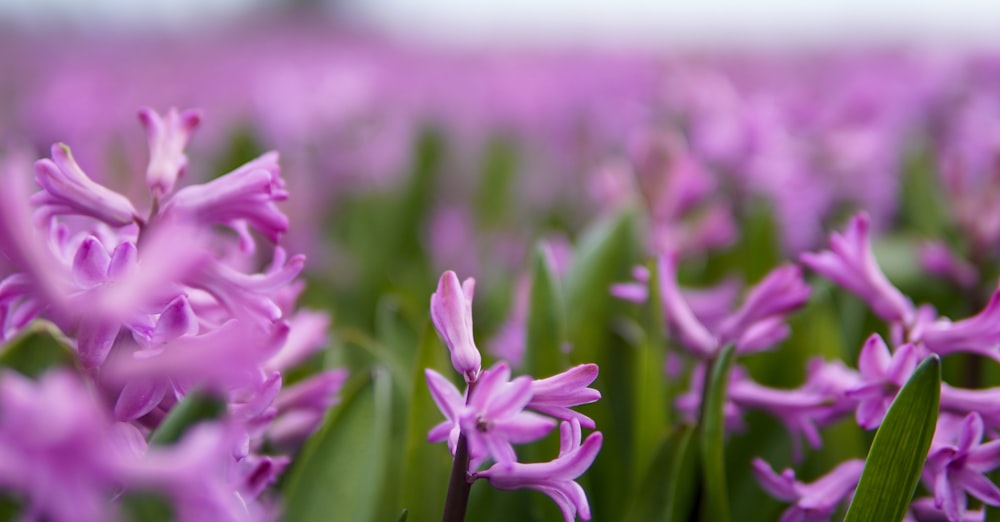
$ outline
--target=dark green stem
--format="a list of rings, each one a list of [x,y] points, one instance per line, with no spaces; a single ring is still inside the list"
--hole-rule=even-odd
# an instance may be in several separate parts
[[[464,522],[471,488],[471,484],[468,479],[469,455],[467,442],[464,434],[460,434],[458,439],[455,456],[448,488],[442,522]]]

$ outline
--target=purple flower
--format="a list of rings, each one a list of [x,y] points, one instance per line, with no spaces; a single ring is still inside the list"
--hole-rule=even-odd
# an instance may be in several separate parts
[[[909,323],[914,317],[914,305],[903,294],[890,283],[879,267],[872,252],[869,235],[869,219],[866,213],[861,213],[852,218],[844,234],[832,233],[829,238],[830,250],[817,253],[803,253],[800,258],[803,263],[814,271],[859,296],[869,304],[875,313],[887,321]]]
[[[484,371],[473,387],[467,402],[463,401],[457,389],[444,377],[429,369],[425,370],[430,390],[435,401],[448,420],[432,429],[428,436],[428,440],[435,442],[447,439],[453,453],[460,432],[468,441],[471,465],[475,469],[488,458],[492,458],[499,466],[509,466],[517,460],[512,445],[536,441],[546,435],[557,424],[554,420],[525,410],[532,398],[532,379],[524,375],[511,381],[509,367],[502,362]]]
[[[532,397],[527,407],[534,410],[551,416],[564,421],[574,420],[581,425],[590,429],[595,429],[595,424],[592,418],[569,408],[575,406],[595,402],[601,398],[601,393],[597,390],[587,387],[597,378],[599,369],[597,365],[592,363],[579,365],[554,376],[543,379],[534,380],[531,385]]]
[[[100,522],[113,518],[108,500],[116,487],[118,461],[111,442],[110,420],[96,401],[93,392],[72,373],[62,371],[46,373],[36,382],[10,371],[2,371],[0,375],[0,463],[0,489],[16,493],[24,499],[24,520],[38,520]]]
[[[722,338],[734,340],[739,339],[756,324],[777,318],[801,308],[808,300],[811,291],[802,278],[801,272],[797,266],[786,265],[774,269],[762,280],[750,289],[738,311],[725,320],[720,328]]]
[[[51,147],[52,159],[42,159],[35,163],[36,181],[42,190],[31,197],[31,203],[38,208],[36,215],[43,222],[54,216],[61,215],[82,215],[92,217],[117,228],[135,223],[140,220],[137,211],[126,197],[92,181],[77,164],[71,155],[69,147],[63,144],[56,144]]]
[[[873,429],[880,425],[884,416],[896,394],[913,372],[920,360],[916,347],[910,343],[899,347],[894,354],[890,354],[887,346],[878,334],[873,334],[866,342],[860,353],[858,365],[862,381],[860,385],[847,390],[847,396],[857,401],[856,419],[859,426],[865,429]]]
[[[779,475],[773,471],[770,465],[757,457],[753,461],[753,471],[763,489],[776,498],[793,504],[782,515],[779,522],[819,522],[829,520],[840,503],[851,494],[856,487],[864,467],[864,461],[857,459],[851,459],[840,464],[826,475],[809,484],[797,481],[793,470],[787,469]]]
[[[460,285],[456,273],[447,270],[441,276],[437,290],[431,297],[431,317],[436,329],[444,341],[450,353],[453,366],[470,384],[478,379],[481,367],[481,356],[475,344],[473,336],[472,308],[475,280],[469,277]]]
[[[987,505],[1000,506],[1000,489],[984,475],[1000,467],[1000,440],[995,440],[985,443],[981,443],[984,433],[983,421],[978,413],[972,412],[964,419],[954,436],[954,444],[942,444],[932,449],[926,463],[924,477],[929,484],[933,484],[935,507],[942,509],[950,521],[962,521],[967,508],[966,494],[971,494]]]
[[[1000,288],[993,293],[987,306],[978,314],[972,317],[952,323],[945,319],[940,319],[924,326],[919,335],[920,342],[931,352],[941,355],[957,352],[967,352],[985,356],[1000,362],[1000,294]]]
[[[601,448],[603,437],[600,432],[594,432],[581,444],[581,426],[575,419],[568,422],[562,422],[560,430],[560,449],[559,456],[550,462],[536,463],[522,463],[516,462],[509,466],[497,464],[486,470],[474,474],[474,478],[486,478],[494,487],[504,490],[511,490],[527,488],[535,489],[548,495],[560,507],[566,522],[572,522],[578,513],[583,520],[589,520],[591,515],[587,498],[583,489],[575,480],[590,467]]]
[[[139,119],[146,130],[150,154],[150,158],[146,173],[146,181],[155,199],[171,193],[175,183],[186,171],[188,160],[184,150],[193,132],[200,123],[201,113],[196,110],[187,110],[181,113],[172,107],[163,117],[150,108],[143,108],[138,113]]]
[[[280,235],[288,229],[288,219],[274,203],[287,199],[276,152],[269,152],[210,182],[186,187],[178,191],[163,205],[162,214],[205,225],[220,224],[229,226],[239,233],[245,250],[253,244],[245,229],[247,224],[258,230],[273,242],[277,242]]]
[[[277,416],[267,429],[268,440],[282,447],[288,447],[303,441],[319,426],[328,409],[338,402],[337,394],[348,377],[347,370],[332,370],[315,374],[282,390],[275,399],[273,406],[276,410]]]

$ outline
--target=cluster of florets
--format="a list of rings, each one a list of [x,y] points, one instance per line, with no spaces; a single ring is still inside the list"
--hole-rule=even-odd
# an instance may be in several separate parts
[[[588,387],[598,376],[597,364],[585,364],[573,367],[557,375],[542,379],[522,376],[511,379],[510,366],[502,361],[485,370],[481,368],[482,358],[473,338],[472,307],[475,282],[471,277],[460,283],[454,272],[448,271],[441,276],[437,290],[431,297],[431,316],[434,324],[449,350],[453,367],[464,379],[467,386],[464,395],[448,379],[432,369],[425,369],[428,385],[435,402],[447,419],[429,432],[428,439],[433,442],[447,441],[453,456],[468,459],[466,477],[470,482],[483,478],[496,488],[507,490],[529,488],[544,492],[558,505],[567,521],[571,522],[577,515],[586,520],[590,520],[590,508],[585,492],[575,480],[589,468],[599,452],[603,438],[597,430],[582,440],[582,428],[595,429],[595,423],[591,418],[570,408],[600,400],[601,392]],[[561,422],[559,456],[548,462],[519,463],[513,445],[533,442],[545,437],[556,425]]]
[[[795,458],[801,458],[798,437],[803,436],[814,449],[822,444],[819,428],[853,414],[858,425],[867,431],[879,427],[893,399],[921,361],[930,355],[973,354],[1000,361],[1000,290],[996,291],[980,314],[957,322],[940,316],[928,305],[917,307],[886,279],[872,253],[867,215],[859,214],[850,221],[845,232],[830,235],[830,250],[801,255],[803,265],[862,298],[889,327],[890,343],[877,334],[870,335],[861,350],[856,371],[839,361],[811,360],[805,384],[795,389],[775,389],[754,382],[744,369],[736,365],[729,377],[725,415],[729,430],[741,429],[743,412],[749,409],[763,410],[779,419],[789,431],[795,444]],[[695,358],[690,391],[677,398],[677,407],[693,421],[701,401],[705,365],[724,345],[733,344],[737,355],[772,348],[789,334],[783,316],[804,305],[810,294],[797,267],[787,265],[774,270],[747,293],[741,307],[734,313],[727,312],[738,288],[729,281],[710,291],[682,291],[676,283],[677,256],[667,255],[658,260],[661,298],[668,322],[680,345]],[[922,477],[933,497],[916,499],[910,513],[917,520],[966,520],[982,518],[982,511],[967,510],[967,494],[986,504],[1000,507],[1000,489],[985,475],[1000,467],[1000,439],[982,440],[1000,431],[1000,388],[968,389],[942,384],[938,423]],[[752,467],[763,488],[775,497],[792,504],[784,513],[782,521],[825,520],[832,516],[844,500],[852,495],[865,464],[859,459],[848,460],[810,484],[797,481],[791,468],[778,475],[765,461],[756,458]],[[635,301],[646,301],[648,272],[637,268],[637,282],[614,286],[614,295]]]
[[[288,257],[277,242],[289,223],[276,204],[287,198],[276,152],[267,153],[210,182],[174,189],[189,168],[185,148],[200,120],[199,112],[172,110],[163,115],[145,108],[139,115],[148,135],[150,157],[145,177],[148,190],[145,206],[92,180],[76,162],[65,144],[53,145],[50,158],[35,162],[35,181],[41,190],[28,198],[22,165],[12,159],[3,165],[3,188],[0,192],[0,250],[15,270],[0,283],[0,343],[9,343],[34,320],[54,322],[75,353],[75,369],[51,369],[36,382],[8,370],[0,375],[0,488],[13,493],[32,517],[54,520],[108,520],[118,517],[118,500],[132,493],[154,493],[168,500],[177,518],[185,520],[241,520],[266,517],[276,506],[262,493],[288,465],[287,456],[263,454],[262,448],[294,448],[317,427],[346,376],[342,371],[322,372],[289,387],[282,387],[282,371],[299,363],[325,344],[327,315],[295,308],[295,299],[304,286],[296,279],[305,261],[303,256]],[[193,426],[175,445],[158,446],[150,439],[176,405],[197,389],[226,404],[219,418]]]

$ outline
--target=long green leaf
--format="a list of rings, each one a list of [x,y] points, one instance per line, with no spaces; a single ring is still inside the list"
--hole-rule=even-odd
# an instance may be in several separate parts
[[[5,346],[0,346],[0,368],[9,368],[29,377],[37,377],[49,368],[57,366],[66,366],[75,364],[76,359],[73,348],[55,325],[49,322],[40,320],[34,322]]]
[[[423,332],[413,373],[406,446],[406,457],[403,463],[402,502],[410,520],[440,520],[443,509],[451,466],[451,456],[445,444],[434,444],[427,441],[427,433],[434,426],[445,419],[437,407],[430,394],[424,373],[424,368],[431,368],[447,376],[455,373],[451,368],[447,350],[440,341],[436,332],[428,320]]]
[[[698,440],[693,426],[684,425],[661,440],[659,446],[650,460],[643,478],[633,486],[627,514],[621,520],[636,521],[653,521],[686,522],[691,520],[699,479]]]
[[[195,391],[188,394],[172,408],[170,412],[151,435],[149,440],[150,444],[159,445],[168,445],[173,444],[180,440],[190,427],[198,423],[219,418],[226,412],[226,402],[215,395],[199,391]]]
[[[666,357],[665,322],[662,301],[659,289],[659,276],[656,263],[651,263],[645,337],[637,348],[639,352],[635,358],[632,372],[634,377],[633,408],[633,472],[633,482],[637,484],[644,474],[669,426],[670,390],[666,380],[665,367]]]
[[[553,375],[565,369],[566,363],[562,348],[565,339],[564,312],[559,283],[545,254],[544,246],[538,244],[533,257],[531,287],[525,339],[525,356],[529,364],[525,371],[537,377],[544,377]]]
[[[286,509],[284,519],[291,522],[308,521],[372,521],[382,499],[380,488],[386,471],[391,419],[392,396],[391,381],[387,370],[375,366],[370,378],[364,377],[352,383],[352,388],[346,392],[339,410],[331,415],[320,431],[311,437],[290,473],[285,491]]]
[[[712,365],[710,374],[706,376],[703,398],[700,427],[701,458],[703,473],[703,480],[704,491],[702,509],[705,521],[724,522],[730,520],[729,502],[727,490],[725,467],[725,421],[724,408],[726,400],[728,379],[734,351],[734,345],[728,345],[716,358]]]
[[[846,516],[846,522],[870,521],[875,522],[902,520],[911,501],[928,453],[938,417],[941,379],[940,359],[935,355],[931,355],[920,364],[892,402],[881,425],[876,433],[867,457],[864,470]]]

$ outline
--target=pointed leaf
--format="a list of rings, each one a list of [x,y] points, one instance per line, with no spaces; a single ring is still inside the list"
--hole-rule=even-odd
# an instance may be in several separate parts
[[[34,322],[21,333],[4,346],[0,346],[0,368],[9,368],[29,377],[37,377],[51,367],[60,366],[74,365],[76,360],[75,352],[70,343],[54,324],[47,321],[38,320]]]
[[[724,411],[727,395],[727,386],[735,345],[728,345],[713,361],[710,374],[705,382],[700,424],[701,463],[703,471],[703,484],[702,509],[705,520],[724,522],[730,520],[729,504],[725,468],[725,418]]]
[[[219,418],[226,412],[226,402],[215,395],[200,391],[189,392],[180,402],[179,401],[151,435],[149,441],[150,445],[170,445],[179,441],[190,427],[198,423]]]
[[[553,375],[563,370],[567,365],[566,357],[562,350],[565,339],[564,332],[564,309],[558,281],[547,258],[543,247],[539,245],[535,250],[532,266],[532,277],[525,343],[525,355],[529,365],[525,372],[540,378]]]
[[[416,364],[413,369],[411,401],[407,431],[406,456],[403,465],[402,502],[412,520],[433,520],[440,519],[443,509],[451,467],[452,460],[446,443],[434,444],[427,440],[428,431],[444,419],[429,392],[424,373],[424,368],[431,368],[447,376],[453,374],[447,350],[440,341],[431,323],[427,321],[419,345]]]
[[[659,290],[659,277],[655,262],[651,263],[650,272],[646,335],[637,348],[638,352],[634,359],[633,376],[634,389],[633,398],[634,402],[633,411],[642,413],[633,416],[633,482],[637,484],[646,472],[646,467],[651,461],[668,428],[671,399],[665,371],[666,359],[665,328],[662,301]]]
[[[301,454],[295,461],[285,489],[286,521],[372,520],[383,497],[380,488],[386,471],[391,419],[392,395],[391,380],[386,369],[375,367],[370,378],[364,376],[361,381],[352,384],[339,408],[307,443]]]
[[[937,355],[931,355],[920,364],[893,401],[872,443],[863,472],[846,516],[846,522],[902,520],[911,501],[928,453],[938,417],[941,379],[940,361]]]

